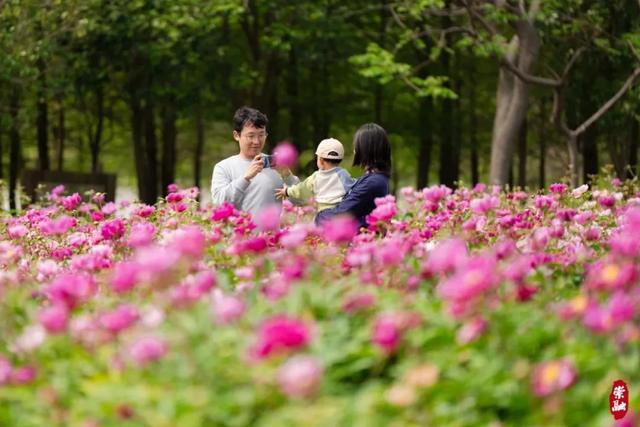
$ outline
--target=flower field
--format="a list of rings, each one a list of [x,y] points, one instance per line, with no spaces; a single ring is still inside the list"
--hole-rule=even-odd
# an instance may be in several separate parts
[[[640,394],[640,188],[635,181],[601,180],[590,189],[554,184],[540,193],[506,192],[481,185],[454,190],[441,186],[401,190],[397,198],[378,199],[366,232],[358,234],[352,220],[340,217],[320,227],[313,226],[313,208],[285,204],[283,213],[267,210],[253,220],[230,205],[204,208],[197,203],[197,189],[172,188],[168,197],[154,205],[105,203],[99,193],[85,201],[56,187],[48,201],[16,217],[4,216],[0,229],[0,426],[461,426],[613,426],[608,400],[614,380],[622,379],[630,386],[629,414],[620,422],[634,425]]]

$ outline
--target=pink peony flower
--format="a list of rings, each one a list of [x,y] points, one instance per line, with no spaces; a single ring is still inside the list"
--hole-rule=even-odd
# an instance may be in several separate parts
[[[17,224],[12,226],[8,227],[7,231],[10,238],[13,239],[18,239],[24,237],[28,232],[28,228],[25,226],[21,224]]]
[[[130,305],[122,304],[113,311],[103,314],[99,317],[99,321],[103,328],[104,328],[110,332],[116,334],[132,326],[139,318],[138,310],[134,307]]]
[[[264,359],[275,353],[286,351],[292,351],[307,346],[310,341],[310,332],[308,326],[299,320],[285,316],[274,316],[264,321],[259,328],[257,342],[253,347],[250,352],[254,359]]]
[[[204,252],[206,244],[206,238],[198,226],[185,226],[178,230],[175,234],[171,242],[171,248],[182,255],[197,259],[201,258]]]
[[[63,303],[70,309],[74,307],[78,304],[87,300],[93,296],[98,288],[94,278],[90,275],[86,273],[64,273],[56,278],[51,284],[43,288],[43,292],[53,304]]]
[[[393,353],[397,348],[399,346],[402,335],[399,327],[393,317],[388,315],[379,315],[374,324],[372,341],[387,354]]]
[[[139,281],[139,266],[135,263],[127,261],[118,263],[114,266],[111,281],[111,287],[114,292],[121,293],[130,291]]]
[[[100,232],[102,237],[106,240],[114,240],[118,239],[124,235],[125,229],[125,225],[122,219],[113,219],[113,220],[102,223],[100,227]]]
[[[28,365],[13,370],[11,376],[11,381],[12,383],[21,385],[28,384],[34,381],[36,377],[36,368],[32,366]]]
[[[337,216],[322,223],[322,227],[321,234],[327,241],[335,243],[349,243],[358,233],[358,222],[350,216]]]
[[[453,270],[464,263],[466,260],[468,255],[467,248],[465,241],[461,239],[453,238],[440,243],[429,253],[427,260],[422,266],[423,273],[428,275],[445,273]]]
[[[215,289],[212,296],[212,311],[215,318],[218,323],[225,324],[231,323],[243,315],[246,309],[246,306],[243,300],[237,297],[229,295],[225,295],[221,290]]]
[[[238,214],[235,208],[232,204],[228,202],[224,202],[223,204],[214,209],[211,216],[211,220],[215,222],[224,220],[232,216],[237,216]]]
[[[567,185],[562,183],[553,183],[555,184],[551,184],[549,188],[551,192],[557,194],[561,194],[565,193],[567,189]]]
[[[482,318],[474,318],[474,319],[467,321],[457,333],[456,339],[459,344],[467,344],[474,341],[478,339],[486,329],[488,324],[486,320]]]
[[[12,375],[12,371],[13,371],[11,364],[7,359],[1,356],[0,357],[0,386],[8,383],[9,382]]]
[[[572,363],[564,358],[557,360],[553,360],[541,363],[537,365],[532,374],[532,390],[535,395],[539,397],[544,397],[559,392],[568,388],[574,383],[577,377],[576,371]]]
[[[130,357],[140,365],[144,365],[158,360],[166,354],[168,350],[168,345],[164,340],[154,337],[143,337],[139,339],[130,347],[129,352]]]
[[[61,203],[65,210],[70,211],[72,211],[77,208],[80,204],[82,200],[80,195],[78,193],[74,193],[73,195],[62,198],[60,203]]]
[[[278,383],[283,393],[289,397],[294,398],[306,398],[314,395],[321,383],[323,374],[323,370],[319,361],[315,358],[311,356],[301,355],[297,355],[292,357],[279,367],[278,374]]]
[[[41,310],[38,317],[41,324],[50,334],[57,334],[65,331],[69,318],[69,310],[64,304],[55,304]]]
[[[147,218],[155,212],[155,207],[147,205],[143,205],[135,211],[135,214],[143,218]]]
[[[281,209],[278,205],[270,205],[261,210],[255,217],[255,222],[259,230],[266,231],[273,231],[279,229],[280,223],[280,219]]]
[[[283,167],[290,168],[294,167],[297,163],[298,155],[297,151],[294,145],[290,143],[285,141],[277,145],[273,152],[274,162],[278,167]]]

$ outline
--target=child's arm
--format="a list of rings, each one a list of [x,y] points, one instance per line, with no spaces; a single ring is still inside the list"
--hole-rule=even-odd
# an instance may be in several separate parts
[[[313,190],[316,177],[316,172],[300,183],[292,186],[281,189],[276,190],[276,196],[282,194],[286,198],[291,198],[301,200],[305,200],[310,198],[314,196],[314,192]]]

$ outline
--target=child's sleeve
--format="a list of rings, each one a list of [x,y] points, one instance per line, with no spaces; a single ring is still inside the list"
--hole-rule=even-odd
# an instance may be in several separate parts
[[[306,200],[314,196],[314,183],[316,178],[316,174],[315,172],[306,179],[300,183],[286,188],[286,196],[294,199]]]
[[[356,179],[352,178],[350,174],[346,170],[342,169],[340,169],[339,173],[339,177],[342,184],[344,188],[346,193],[348,193],[355,183]]]

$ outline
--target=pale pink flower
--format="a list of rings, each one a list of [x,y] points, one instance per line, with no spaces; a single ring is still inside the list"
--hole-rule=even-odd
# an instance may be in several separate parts
[[[323,372],[322,366],[318,360],[312,356],[304,355],[296,355],[287,360],[284,364],[281,365],[278,371],[278,383],[283,393],[289,397],[294,398],[305,398],[310,397],[316,392],[320,385],[322,380]]]
[[[427,260],[422,266],[423,273],[428,274],[438,274],[451,271],[461,265],[466,261],[468,255],[467,248],[465,241],[457,238],[453,238],[440,243],[432,250],[429,253]]]
[[[11,375],[13,370],[10,362],[5,358],[1,356],[0,357],[0,386],[6,384],[10,381]]]
[[[246,309],[246,306],[243,300],[235,296],[230,295],[226,295],[219,289],[214,289],[212,296],[212,311],[215,318],[218,323],[225,324],[231,323],[243,315]]]
[[[568,388],[576,381],[577,375],[573,363],[565,359],[553,360],[541,363],[537,365],[532,374],[532,389],[534,394],[539,397],[544,397],[559,392]]]
[[[463,327],[457,332],[456,339],[459,344],[467,344],[476,340],[480,337],[487,327],[487,322],[485,319],[477,317],[464,323]]]
[[[141,337],[130,347],[129,352],[130,357],[139,364],[144,365],[158,360],[166,354],[168,350],[168,345],[164,340],[154,337]]]
[[[274,204],[266,207],[259,212],[258,213],[255,218],[255,222],[259,230],[266,231],[274,231],[280,228],[280,217],[281,209],[278,205]]]
[[[10,238],[13,239],[18,239],[24,237],[28,232],[28,228],[25,226],[21,224],[17,224],[12,226],[8,227],[7,231]]]
[[[206,238],[198,226],[186,226],[176,231],[171,242],[171,248],[180,254],[191,258],[198,259],[203,255],[206,245]]]

